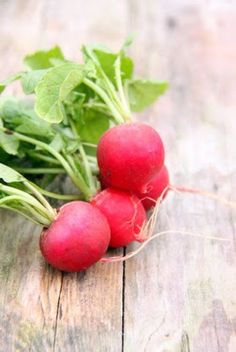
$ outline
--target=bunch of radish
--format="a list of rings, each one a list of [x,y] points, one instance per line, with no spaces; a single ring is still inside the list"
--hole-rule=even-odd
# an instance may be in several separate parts
[[[55,210],[43,196],[45,191],[8,166],[0,163],[0,177],[3,181],[0,185],[2,195],[0,206],[17,211],[44,227],[40,237],[40,249],[46,261],[56,268],[68,272],[75,272],[87,269],[102,258],[109,247],[123,247],[134,241],[145,241],[145,235],[142,231],[147,220],[146,209],[150,209],[155,203],[167,186],[169,181],[167,169],[164,165],[164,149],[162,141],[158,133],[151,127],[145,124],[137,123],[125,123],[112,128],[103,134],[98,144],[97,156],[101,179],[104,189],[97,192],[89,202],[81,201],[72,201]],[[46,192],[47,195],[57,197],[54,193]]]
[[[145,209],[149,209],[162,194],[169,182],[167,169],[164,165],[164,149],[162,141],[158,133],[148,125],[135,123],[130,123],[117,126],[110,129],[102,136],[98,144],[97,156],[100,173],[105,189],[101,191],[88,203],[75,201],[65,205],[60,209],[56,218],[49,228],[42,232],[40,243],[41,250],[46,260],[55,267],[67,271],[77,271],[85,269],[99,260],[105,253],[108,247],[116,248],[126,246],[133,241],[145,241],[145,235],[141,232],[147,220]],[[62,225],[66,223],[66,228]]]
[[[162,141],[158,133],[151,127],[144,124],[130,123],[117,126],[110,129],[102,136],[98,144],[97,156],[101,179],[105,188],[93,197],[90,203],[80,202],[71,202],[61,208],[55,220],[49,228],[42,233],[40,243],[41,250],[46,260],[55,267],[68,271],[77,271],[85,269],[100,259],[105,253],[108,247],[116,248],[126,246],[133,241],[145,241],[145,235],[141,232],[147,220],[145,209],[149,209],[162,194],[169,182],[167,169],[164,165],[164,149]],[[65,229],[63,223],[67,224]]]
[[[64,271],[73,272],[84,270],[100,260],[105,261],[105,255],[109,247],[116,248],[126,246],[134,241],[148,243],[148,235],[146,230],[149,216],[148,211],[164,198],[170,188],[168,171],[165,165],[165,155],[163,143],[157,131],[145,124],[132,122],[132,114],[139,112],[154,103],[157,98],[164,93],[168,86],[166,82],[133,78],[133,60],[125,53],[131,42],[130,37],[116,54],[103,46],[84,46],[82,50],[84,62],[79,64],[66,59],[58,46],[46,51],[39,51],[25,57],[24,62],[28,68],[0,83],[0,94],[14,81],[20,80],[23,91],[30,99],[2,96],[0,102],[0,207],[16,211],[43,227],[40,239],[40,249],[46,261],[56,268]],[[60,174],[67,175],[75,186],[74,194],[63,194],[51,191],[46,187]],[[47,198],[70,202],[62,205],[58,204],[54,208]],[[181,191],[196,192],[182,187]]]
[[[97,156],[102,183],[105,189],[99,193],[93,198],[92,203],[102,211],[106,216],[110,225],[111,231],[110,247],[116,247],[125,246],[134,241],[145,241],[145,235],[142,231],[147,220],[145,209],[150,209],[156,202],[169,183],[168,171],[164,165],[164,147],[160,136],[153,128],[145,124],[137,123],[130,123],[114,127],[107,131],[101,138],[98,145]]]
[[[168,175],[164,165],[164,148],[160,137],[154,129],[144,124],[132,123],[132,113],[141,111],[153,103],[168,87],[166,82],[133,78],[133,60],[125,53],[133,40],[128,38],[120,50],[115,53],[102,46],[90,45],[82,47],[84,62],[79,64],[66,59],[58,46],[46,51],[38,51],[25,57],[24,62],[29,69],[16,73],[0,84],[0,94],[15,80],[20,80],[25,95],[33,95],[36,99],[28,101],[11,97],[1,97],[0,102],[0,173],[0,206],[20,213],[43,227],[40,239],[40,249],[47,262],[60,270],[73,272],[86,269],[103,257],[109,247],[123,247],[134,241],[145,241],[144,227],[147,221],[146,210],[153,206],[168,182]],[[52,192],[45,188],[60,173],[67,174],[79,191],[71,195]],[[45,197],[57,199],[61,201],[73,200],[54,209]],[[163,167],[165,171],[162,178]]]
[[[40,188],[15,171],[4,164],[0,164],[1,179],[0,190],[3,194],[0,206],[17,211],[44,227],[40,237],[40,249],[46,261],[56,268],[68,272],[75,272],[84,270],[100,260],[105,254],[109,247],[117,248],[125,246],[134,241],[145,241],[145,235],[142,231],[147,220],[145,209],[150,209],[168,185],[168,173],[164,163],[164,148],[160,136],[154,129],[147,125],[139,123],[129,123],[110,128],[101,138],[98,144],[97,157],[104,189],[97,193],[90,202],[80,201],[72,201],[55,210],[43,196]]]

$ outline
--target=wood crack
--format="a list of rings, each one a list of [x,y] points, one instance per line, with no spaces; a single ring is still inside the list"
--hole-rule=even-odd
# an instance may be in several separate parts
[[[58,321],[60,305],[61,295],[63,284],[64,275],[62,272],[61,277],[61,282],[60,289],[58,297],[57,306],[56,315],[54,331],[53,348],[53,352],[55,351],[56,342],[57,334]]]
[[[161,322],[157,328],[152,332],[148,338],[148,340],[145,347],[144,352],[148,352],[147,347],[148,349],[148,346],[154,335],[158,332],[165,322],[166,317],[164,316],[162,320],[161,321]]]

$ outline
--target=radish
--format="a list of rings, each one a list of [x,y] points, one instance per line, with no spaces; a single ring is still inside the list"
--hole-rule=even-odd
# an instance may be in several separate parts
[[[105,253],[108,247],[110,236],[110,229],[106,218],[96,207],[88,203],[81,201],[73,201],[61,207],[56,218],[50,226],[42,232],[40,239],[40,249],[46,261],[56,268],[68,272],[77,272],[86,269],[99,260]]]
[[[158,133],[151,127],[145,124],[139,123],[131,123],[129,124],[125,124],[114,127],[105,132],[99,141],[97,153],[98,164],[100,169],[101,177],[104,183],[109,186],[135,192],[139,190],[145,191],[144,185],[161,169],[164,161],[164,149],[162,141]]]
[[[99,193],[92,199],[91,203],[97,207],[106,217],[110,226],[111,232],[111,237],[109,246],[114,248],[128,245],[131,241],[143,241],[144,239],[141,233],[142,228],[147,219],[145,211],[143,206],[140,200],[134,195],[130,193],[111,188],[107,188]]]
[[[144,187],[147,190],[144,192],[137,192],[136,194],[142,201],[143,206],[148,210],[156,204],[156,200],[162,195],[162,193],[169,184],[169,174],[165,164],[161,169]],[[167,195],[167,191],[163,194],[163,198]]]
[[[64,271],[71,272],[80,271],[86,269],[99,260],[105,253],[108,247],[110,239],[110,228],[107,219],[98,208],[87,202],[81,201],[75,201],[65,204],[56,211],[49,203],[43,195],[44,190],[31,182],[18,172],[0,162],[0,207],[10,209],[23,215],[27,218],[36,223],[44,227],[40,239],[40,249],[46,261],[56,268]]]

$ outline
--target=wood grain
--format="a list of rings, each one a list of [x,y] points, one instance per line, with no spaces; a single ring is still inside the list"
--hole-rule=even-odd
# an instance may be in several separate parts
[[[82,274],[63,274],[44,264],[38,249],[39,228],[11,213],[0,211],[0,352],[16,351],[141,352],[234,352],[236,348],[236,222],[235,211],[221,204],[199,196],[171,194],[164,203],[157,221],[156,232],[167,229],[191,231],[198,234],[213,235],[230,239],[229,243],[174,234],[164,236],[148,245],[142,253],[124,264],[99,264]],[[59,43],[70,58],[79,59],[79,46],[85,42],[102,42],[117,49],[128,31],[137,33],[135,44],[131,50],[137,64],[137,74],[170,80],[170,90],[152,109],[138,117],[156,127],[165,141],[167,161],[173,183],[206,189],[236,200],[236,126],[235,122],[236,108],[236,72],[235,59],[236,7],[234,1],[216,1],[154,0],[90,1],[17,0],[0,0],[0,81],[9,74],[22,68],[21,59],[27,53],[39,48],[46,48]],[[14,83],[8,92],[19,92],[19,87]]]
[[[130,11],[135,14],[132,26],[133,32],[142,27],[143,36],[139,39],[139,47],[143,48],[143,52],[139,53],[148,65],[144,67],[140,64],[140,71],[163,76],[170,81],[170,91],[149,113],[149,122],[159,130],[167,147],[167,161],[172,177],[172,182],[209,190],[236,199],[235,138],[236,128],[234,116],[236,112],[234,83],[236,75],[236,68],[233,63],[236,53],[236,49],[233,45],[233,35],[236,31],[236,14],[235,7],[224,2],[210,6],[192,2],[188,5],[182,1],[162,1],[154,2],[130,1]],[[125,278],[125,298],[124,351],[157,351],[232,352],[236,350],[235,329],[236,314],[235,305],[236,273],[235,237],[236,219],[234,211],[213,201],[196,196],[182,195],[169,195],[157,220],[157,232],[167,229],[184,230],[227,238],[232,242],[225,243],[184,236],[177,234],[167,235],[154,242],[138,256],[126,263]],[[147,52],[152,54],[144,57]],[[148,33],[154,33],[151,37]]]
[[[38,249],[38,240],[40,229],[23,220],[14,214],[1,211],[0,239],[1,243],[0,270],[1,283],[0,290],[0,352],[17,351],[58,351],[67,352],[120,351],[122,343],[122,285],[123,269],[122,264],[110,265],[99,264],[84,273],[78,274],[63,274],[44,264]],[[61,45],[67,54],[74,58],[79,58],[79,47],[89,39],[96,42],[101,37],[111,45],[117,44],[120,38],[107,30],[112,20],[118,27],[123,27],[123,6],[118,4],[114,6],[108,22],[103,20],[106,6],[106,1],[100,2],[101,13],[96,13],[95,7],[80,1],[64,2],[23,0],[19,1],[0,2],[1,41],[0,46],[0,79],[4,78],[11,73],[22,68],[21,62],[24,55],[39,48],[47,48],[57,43]],[[13,84],[9,92],[19,92],[18,84]],[[120,14],[117,20],[115,14]],[[102,33],[108,33],[107,38]],[[83,15],[80,13],[83,6]],[[103,22],[103,26],[98,25]]]

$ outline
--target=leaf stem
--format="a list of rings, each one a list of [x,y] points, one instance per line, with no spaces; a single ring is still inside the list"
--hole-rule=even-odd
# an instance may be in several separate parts
[[[82,160],[88,184],[92,191],[92,193],[94,193],[96,192],[96,188],[92,173],[90,167],[87,157],[86,152],[85,154],[84,148],[81,142],[80,142],[79,146],[79,150]],[[76,127],[71,117],[69,120],[69,121],[73,133],[76,139],[80,140]]]
[[[94,184],[93,176],[91,170],[86,154],[82,145],[83,144],[80,144],[79,149],[80,154],[83,161],[83,163],[85,171],[88,181],[88,183],[90,187],[91,188],[93,193],[97,192],[96,191],[95,182]]]
[[[61,168],[29,168],[25,167],[25,168],[18,167],[14,167],[15,170],[23,174],[58,174],[65,173],[65,169]]]
[[[84,142],[82,142],[83,145],[88,147],[97,148],[97,145],[92,143]]]
[[[29,182],[30,181],[25,181],[24,184],[36,197],[41,203],[47,209],[49,213],[52,217],[54,219],[56,215],[56,212],[51,206],[45,198],[36,187],[34,187],[33,183]]]
[[[124,120],[122,116],[114,105],[113,103],[108,96],[106,92],[95,83],[89,79],[88,78],[84,78],[83,81],[85,85],[86,85],[96,92],[103,100],[106,103],[110,110],[112,114],[112,115],[117,123],[120,124],[124,123]]]
[[[121,106],[124,112],[124,117],[127,122],[130,122],[130,110],[128,105],[127,102],[124,91],[121,76],[121,66],[120,55],[119,55],[116,60],[115,63],[115,74],[117,87],[120,97],[121,102]]]
[[[1,126],[0,125],[0,130],[15,136],[16,137],[20,140],[24,141],[37,146],[47,151],[52,155],[59,161],[73,181],[75,185],[79,188],[84,195],[85,195],[86,199],[90,199],[91,195],[91,192],[89,188],[86,184],[83,179],[76,174],[71,167],[71,166],[62,155],[55,150],[49,145],[45,143],[30,137],[24,135],[17,132],[12,131]]]
[[[22,210],[21,210],[17,208],[12,205],[11,206],[5,205],[1,205],[0,207],[5,209],[13,211],[22,215],[26,218],[33,222],[34,223],[38,225],[46,226],[46,227],[50,226],[50,222],[45,220],[43,220],[43,222],[37,218],[38,219],[33,218],[31,213],[30,216],[24,209],[22,205]]]
[[[104,71],[99,61],[96,56],[91,49],[85,46],[84,45],[84,50],[87,56],[92,60],[96,67],[102,77],[104,87],[107,94],[108,98],[114,106],[115,108],[121,115],[123,122],[118,122],[118,124],[121,123],[126,122],[124,121],[130,122],[130,111],[129,111],[123,91],[121,76],[120,67],[120,55],[118,56],[118,60],[117,67],[118,71],[116,73],[115,71],[116,79],[117,81],[117,77],[119,81],[118,84],[121,85],[121,97],[120,97],[122,100],[122,95],[123,93],[124,101],[120,100],[116,92],[116,90],[113,84]]]
[[[51,222],[50,223],[54,220],[55,214],[52,217],[52,214],[48,213],[47,209],[36,199],[29,194],[28,194],[25,192],[17,189],[13,187],[7,186],[1,183],[0,184],[0,189],[7,194],[15,196],[19,198],[23,204],[28,204],[32,207],[36,208],[39,214],[40,214],[43,216],[44,220]]]
[[[45,190],[44,190],[40,188],[40,192],[44,195],[50,198],[61,200],[69,201],[76,200],[84,199],[84,197],[78,194],[60,194],[52,192]]]
[[[58,160],[48,156],[41,154],[36,153],[38,152],[29,151],[28,154],[36,159],[45,161],[51,164],[60,165],[59,161]]]
[[[38,223],[44,226],[45,226],[49,227],[52,222],[51,221],[46,219],[37,212],[39,211],[37,211],[32,207],[26,203],[24,203],[23,208],[23,209],[25,208],[34,216]]]

